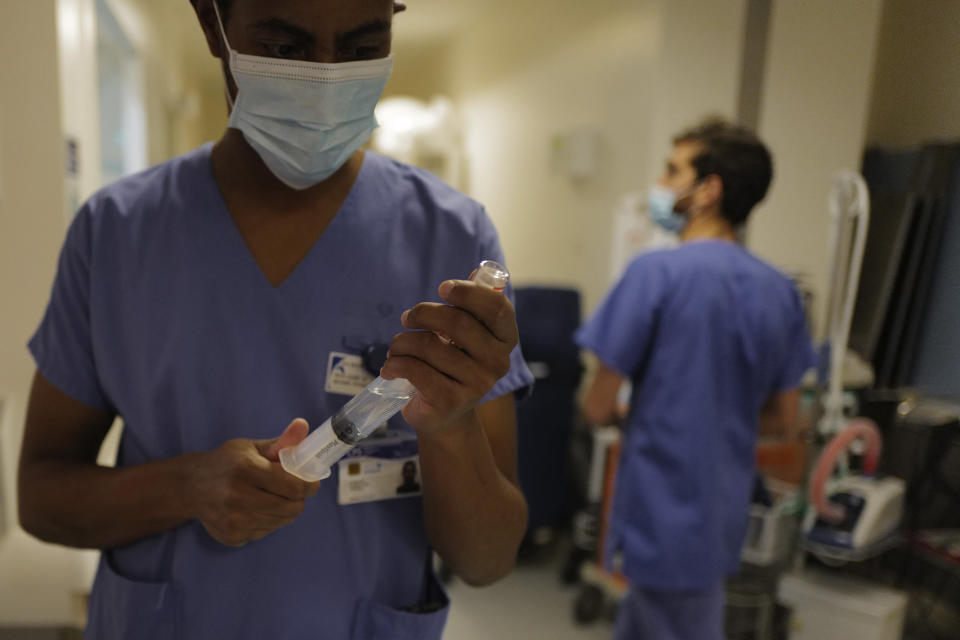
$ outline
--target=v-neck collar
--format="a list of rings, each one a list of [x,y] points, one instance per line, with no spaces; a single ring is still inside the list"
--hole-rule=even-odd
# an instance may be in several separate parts
[[[286,276],[282,281],[275,285],[270,281],[247,244],[231,213],[214,175],[212,161],[212,142],[205,151],[205,164],[216,221],[223,231],[230,253],[239,256],[238,261],[244,269],[253,271],[255,280],[263,287],[278,294],[295,287],[301,273],[310,270],[310,264],[317,259],[316,254],[323,254],[323,245],[331,245],[332,237],[345,222],[340,221],[353,205],[360,182],[364,179],[374,155],[365,150],[362,164],[348,193],[327,226],[304,256]]]

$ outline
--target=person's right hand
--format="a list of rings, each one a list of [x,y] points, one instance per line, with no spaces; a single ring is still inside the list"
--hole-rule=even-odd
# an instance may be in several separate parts
[[[237,547],[261,538],[281,527],[291,523],[303,512],[306,500],[317,492],[320,482],[308,483],[286,472],[278,462],[278,453],[283,448],[296,445],[305,438],[309,429],[305,420],[298,419],[293,421],[279,438],[261,441],[243,439],[231,440],[214,450],[203,454],[195,466],[191,480],[197,517],[211,537],[225,545]]]

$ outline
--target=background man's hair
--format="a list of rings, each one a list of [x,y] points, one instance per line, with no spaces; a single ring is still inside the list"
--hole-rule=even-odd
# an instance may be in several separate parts
[[[673,143],[694,143],[700,145],[700,149],[692,161],[698,179],[717,174],[723,185],[723,196],[721,206],[723,216],[735,227],[742,225],[747,219],[751,211],[766,195],[773,176],[772,158],[767,148],[751,130],[731,123],[722,118],[711,117],[694,127],[679,134],[673,139]]]

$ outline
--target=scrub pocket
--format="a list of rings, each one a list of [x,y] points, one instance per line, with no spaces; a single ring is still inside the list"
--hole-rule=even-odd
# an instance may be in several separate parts
[[[440,640],[442,636],[450,608],[450,600],[432,572],[428,579],[432,582],[428,591],[433,596],[427,601],[430,605],[420,607],[424,612],[415,612],[393,608],[369,599],[361,599],[356,609],[351,640]]]
[[[113,567],[108,554],[104,554],[101,558],[89,607],[88,624],[85,634],[86,640],[179,640],[181,636],[182,590],[176,583],[135,581],[120,575]]]

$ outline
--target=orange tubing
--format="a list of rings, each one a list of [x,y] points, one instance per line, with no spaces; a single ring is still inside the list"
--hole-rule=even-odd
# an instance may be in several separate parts
[[[830,503],[825,494],[825,487],[838,458],[855,439],[864,438],[866,443],[866,449],[864,461],[864,472],[869,475],[874,473],[878,464],[882,447],[879,429],[873,421],[865,418],[856,418],[851,420],[847,427],[832,439],[822,453],[812,474],[808,492],[809,500],[822,519],[835,523],[844,519],[845,511],[841,506]]]

